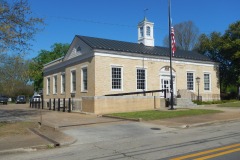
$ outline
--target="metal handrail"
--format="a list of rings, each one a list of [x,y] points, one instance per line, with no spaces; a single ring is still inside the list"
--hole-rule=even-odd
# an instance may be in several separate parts
[[[108,94],[104,96],[116,96],[131,95],[138,94],[142,94],[146,95],[146,93],[151,93],[160,92],[164,92],[164,98],[166,98],[166,89],[161,89],[163,90],[152,90],[148,91],[134,92],[121,93],[113,94]]]

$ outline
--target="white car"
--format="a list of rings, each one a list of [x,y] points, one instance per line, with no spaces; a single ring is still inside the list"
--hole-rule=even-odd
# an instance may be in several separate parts
[[[33,102],[40,102],[41,100],[41,96],[39,95],[34,95],[31,100]]]

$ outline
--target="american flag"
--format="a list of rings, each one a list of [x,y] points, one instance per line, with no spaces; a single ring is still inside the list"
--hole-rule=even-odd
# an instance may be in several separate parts
[[[174,35],[174,29],[175,28],[171,27],[171,42],[172,52],[173,56],[172,54],[173,57],[176,50],[176,45]]]

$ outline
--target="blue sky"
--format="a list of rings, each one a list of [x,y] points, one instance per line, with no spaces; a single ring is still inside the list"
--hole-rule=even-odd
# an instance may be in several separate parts
[[[33,43],[33,52],[27,57],[30,58],[36,57],[41,49],[50,50],[50,47],[55,43],[71,43],[75,35],[81,35],[118,40],[132,42],[137,42],[137,25],[144,17],[144,9],[148,9],[146,16],[150,22],[154,22],[154,31],[155,45],[162,46],[163,42],[163,38],[168,34],[168,0],[28,0],[33,12],[33,16],[44,17],[46,25],[43,31],[37,34]],[[228,28],[229,24],[233,23],[240,19],[240,0],[171,0],[172,6],[171,11],[173,24],[191,20],[199,29],[200,33],[204,33],[208,34],[214,31],[223,32]]]

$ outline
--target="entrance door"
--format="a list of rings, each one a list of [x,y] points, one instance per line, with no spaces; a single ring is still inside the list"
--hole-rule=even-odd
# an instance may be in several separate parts
[[[166,89],[167,92],[166,95],[167,98],[170,98],[170,88],[171,90],[170,85],[170,67],[168,66],[166,66],[160,69],[160,89]],[[176,95],[176,72],[173,68],[172,70],[173,86],[173,94]],[[164,97],[164,93],[161,93],[160,91],[160,96],[163,97]]]
[[[170,89],[170,79],[164,78],[165,79],[161,79],[161,90],[164,89],[166,89],[167,94],[166,92],[167,99],[168,97],[169,99],[168,95],[169,97]],[[160,95],[160,96],[164,97],[164,92],[161,92]]]

